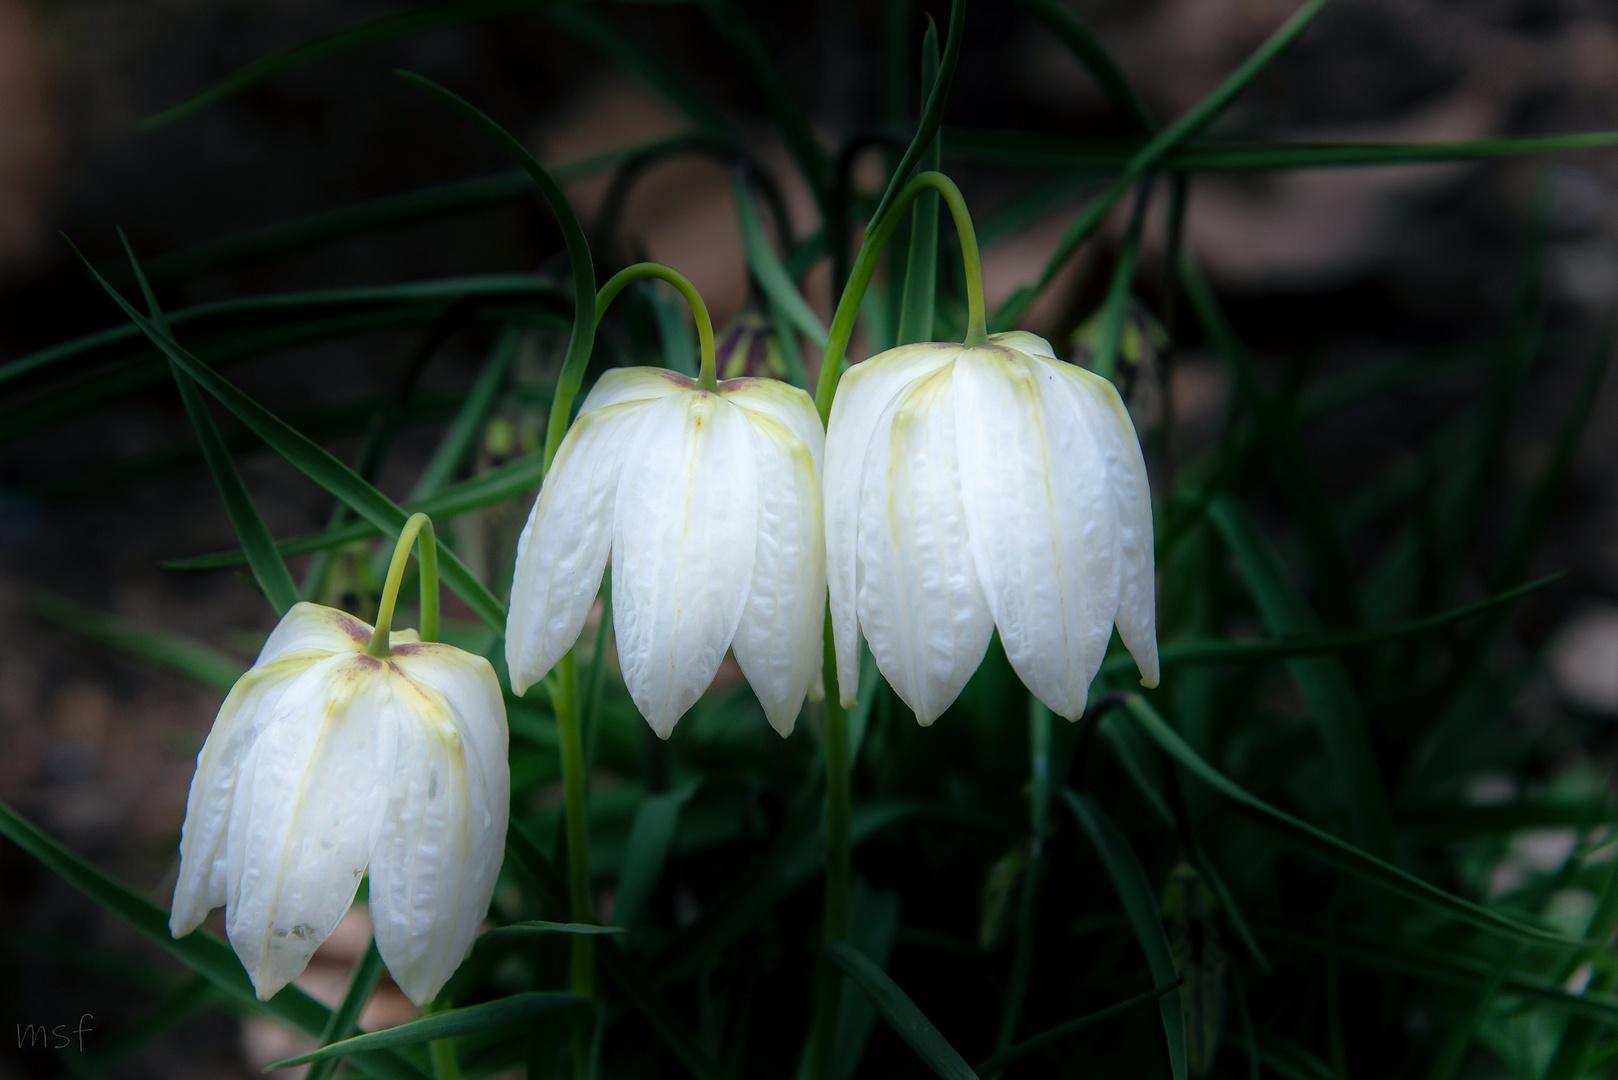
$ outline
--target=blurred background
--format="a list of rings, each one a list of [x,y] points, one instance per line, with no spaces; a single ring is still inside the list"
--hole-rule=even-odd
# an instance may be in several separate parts
[[[140,122],[265,55],[402,5],[304,0],[0,0],[0,363],[122,321],[60,239],[64,232],[94,260],[116,260],[118,225],[148,261],[326,209],[510,168],[496,147],[392,74],[406,67],[457,91],[522,136],[548,165],[687,128],[654,91],[559,23],[533,13],[444,28],[305,66],[155,131]],[[161,561],[231,547],[233,536],[171,384],[135,385],[80,416],[56,417],[11,387],[0,397],[0,799],[166,907],[193,759],[223,694],[90,643],[37,614],[36,589],[250,658],[273,618],[253,589],[230,570],[172,572]],[[1618,149],[1540,159],[1199,177],[1191,193],[1185,231],[1238,328],[1278,384],[1414,350],[1470,344],[1500,333],[1531,266],[1536,212],[1546,231],[1540,292],[1546,344],[1518,398],[1497,483],[1504,498],[1541,474],[1588,358],[1587,331],[1618,311]],[[1218,123],[1212,138],[1278,140],[1439,140],[1618,128],[1618,9],[1590,0],[1339,0]],[[1514,610],[1515,648],[1544,651],[1543,674],[1521,689],[1511,723],[1542,726],[1545,769],[1607,768],[1618,709],[1618,387],[1608,378],[1556,501],[1532,573],[1568,572]],[[0,1076],[69,1075],[73,1055],[12,1045],[13,1024],[90,1022],[109,1031],[168,987],[144,985],[114,959],[156,952],[13,847],[0,841]],[[490,341],[487,329],[390,329],[250,360],[231,369],[238,384],[352,460],[366,419],[322,407],[394,395],[406,371],[420,374],[378,484],[402,499]],[[175,262],[158,289],[168,309],[251,294],[563,267],[560,232],[534,198],[514,198],[454,216],[194,275]],[[1096,85],[1059,42],[1011,3],[976,0],[946,116],[944,159],[980,222],[1048,174],[1037,167],[952,158],[952,133],[992,127],[1078,136],[1128,136]],[[916,104],[890,101],[880,78],[892,31],[884,6],[852,0],[741,3],[825,146],[892,129],[907,139]],[[1069,0],[1113,51],[1160,122],[1191,107],[1294,10],[1286,0]],[[654,165],[632,190],[604,258],[663,260],[695,281],[722,326],[745,306],[749,289],[728,171],[690,157]],[[802,238],[820,223],[756,92],[697,8],[669,3],[598,5],[598,16],[674,72],[682,88],[734,122],[778,182],[793,233]],[[1356,491],[1477,393],[1478,379],[1461,371],[1336,413],[1302,432],[1312,463],[1333,492]],[[207,1012],[158,1037],[117,1067],[118,1076],[236,1077],[279,1055],[229,1017]],[[1131,401],[1147,426],[1170,408],[1176,458],[1186,460],[1216,437],[1230,390],[1228,373],[1182,317],[1168,402]],[[984,254],[990,306],[1036,276],[1084,193],[1077,187],[1005,229]],[[1023,320],[1071,356],[1075,334],[1100,301],[1126,209]],[[277,537],[323,528],[332,501],[268,452],[244,452],[241,469]],[[1147,312],[1162,301],[1163,194],[1151,204],[1136,289]],[[335,994],[357,945],[335,939],[307,979],[312,991]],[[567,188],[588,227],[608,194],[604,173]],[[805,287],[822,320],[830,317],[829,273],[823,262]],[[912,49],[926,11],[945,25],[948,7],[928,0],[903,30]],[[1521,858],[1557,858],[1561,836],[1529,843]]]

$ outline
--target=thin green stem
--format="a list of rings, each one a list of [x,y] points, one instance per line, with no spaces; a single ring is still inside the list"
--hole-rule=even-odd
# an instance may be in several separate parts
[[[430,1040],[427,1045],[428,1054],[434,1080],[462,1080],[462,1075],[455,1049],[453,1038]],[[447,995],[441,994],[438,998],[430,1004],[426,1011],[430,1014],[449,1010],[453,1006]]]
[[[669,267],[655,262],[644,262],[631,265],[618,272],[604,284],[597,295],[595,315],[598,326],[608,306],[621,291],[634,281],[649,278],[662,280],[674,286],[690,307],[697,326],[700,354],[699,383],[702,390],[717,392],[716,353],[712,323],[708,311],[698,291],[686,277]]]
[[[980,254],[971,218],[958,187],[942,173],[931,171],[918,174],[895,196],[882,218],[869,229],[834,315],[817,385],[816,404],[824,424],[828,420],[844,357],[862,301],[882,255],[903,212],[922,191],[935,190],[942,196],[952,215],[961,246],[968,304],[968,327],[963,344],[974,346],[986,343],[987,337]]]
[[[576,661],[571,649],[556,667],[557,683],[552,699],[556,716],[564,787],[570,920],[577,923],[592,923],[594,919],[591,904],[584,752]],[[572,934],[572,991],[583,997],[594,998],[594,949],[591,934]],[[587,1078],[589,1067],[589,1024],[587,1018],[575,1018],[573,1045],[575,1077]]]
[[[409,518],[401,530],[388,571],[373,635],[365,650],[368,655],[379,658],[388,657],[391,625],[398,596],[412,547],[419,541],[420,583],[420,637],[423,642],[437,641],[439,626],[439,599],[436,544],[431,519],[425,513],[415,513]]]
[[[831,620],[827,619],[824,632],[825,712],[827,864],[825,882],[823,935],[825,942],[847,941],[851,852],[851,805],[848,719],[836,683],[836,659]],[[819,974],[809,1070],[810,1080],[824,1080],[829,1074],[836,1033],[843,976],[834,965],[822,958]],[[895,200],[896,213],[901,201]]]

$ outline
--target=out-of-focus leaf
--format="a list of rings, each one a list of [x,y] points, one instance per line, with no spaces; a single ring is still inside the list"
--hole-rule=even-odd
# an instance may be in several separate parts
[[[1079,245],[1093,234],[1111,210],[1135,182],[1166,155],[1209,126],[1258,75],[1304,31],[1325,6],[1327,0],[1308,0],[1233,72],[1195,106],[1130,154],[1113,186],[1090,203],[1071,222],[1035,283],[1019,288],[997,308],[990,320],[993,329],[1005,329],[1015,324],[1033,302],[1046,289]]]
[[[506,327],[500,334],[472,388],[414,485],[409,501],[416,502],[439,493],[452,479],[479,436],[497,399],[503,381],[515,358],[524,336],[520,328]]]
[[[85,608],[56,594],[37,588],[31,594],[31,608],[38,614],[73,632],[129,655],[152,661],[218,690],[228,691],[247,669],[242,663],[203,644],[124,619]]]
[[[357,1028],[359,1018],[375,990],[383,968],[383,962],[373,938],[354,968],[342,1001],[332,1013],[320,1039],[321,1046],[328,1046],[358,1033]],[[305,1075],[304,1080],[329,1080],[337,1071],[339,1059],[334,1056],[319,1060]]]
[[[1368,849],[1385,854],[1390,842],[1389,811],[1363,712],[1346,669],[1337,658],[1307,655],[1286,660],[1287,669],[1317,726],[1341,783],[1357,840]],[[1320,625],[1283,566],[1279,556],[1239,504],[1227,496],[1221,496],[1209,507],[1208,515],[1227,544],[1267,627],[1276,635],[1319,633]]]
[[[1226,778],[1192,750],[1144,698],[1131,693],[1125,706],[1140,725],[1168,754],[1205,783],[1263,823],[1273,827],[1316,856],[1361,879],[1484,930],[1510,938],[1565,947],[1579,944],[1578,940],[1513,919],[1443,891],[1414,876],[1264,802]]]
[[[879,967],[858,950],[844,942],[828,942],[823,947],[826,956],[862,990],[880,1015],[936,1075],[947,1080],[977,1080],[977,1075],[898,985]]]
[[[408,515],[379,491],[321,447],[313,443],[162,334],[105,281],[86,260],[85,265],[122,309],[172,361],[231,411],[292,464],[386,534],[395,534],[402,528]],[[498,633],[504,633],[504,609],[449,549],[440,552],[440,578]]]
[[[772,302],[794,325],[823,349],[827,340],[827,331],[788,274],[779,257],[770,244],[746,186],[738,179],[733,186],[735,202],[746,256],[749,268]]]
[[[494,928],[479,936],[478,941],[507,942],[512,940],[545,935],[580,935],[595,936],[621,934],[625,928],[616,926],[602,926],[594,924],[552,922],[540,920],[530,920]]]
[[[1459,1070],[1468,1047],[1478,1027],[1492,1009],[1495,999],[1515,957],[1514,952],[1502,958],[1478,993],[1473,1006],[1461,1020],[1450,1027],[1427,1073],[1427,1080],[1452,1080]]]
[[[1443,836],[1473,836],[1510,833],[1521,830],[1566,828],[1585,829],[1618,824],[1618,808],[1603,802],[1580,802],[1567,804],[1543,803],[1480,805],[1405,804],[1395,807],[1394,824],[1401,830]]]
[[[632,929],[664,868],[677,832],[681,809],[700,788],[700,783],[692,781],[675,790],[646,797],[637,809],[626,846],[620,873],[613,918],[626,929]]]
[[[897,933],[900,907],[900,894],[895,890],[879,890],[871,887],[862,879],[856,879],[850,894],[850,945],[870,959],[877,967],[885,969]],[[836,1038],[829,1066],[829,1080],[853,1080],[875,1024],[876,1015],[868,999],[863,995],[844,993],[839,998]]]
[[[1122,905],[1157,985],[1179,983],[1170,942],[1164,930],[1156,894],[1128,842],[1096,803],[1087,796],[1064,789],[1063,796],[1070,810],[1099,855]],[[1159,999],[1159,1009],[1166,1038],[1171,1072],[1175,1080],[1187,1080],[1187,1038],[1182,1003],[1179,995],[1165,995]]]
[[[545,6],[559,0],[471,0],[467,2],[432,5],[369,20],[313,39],[253,63],[202,92],[143,121],[141,126],[145,131],[157,128],[202,110],[270,78],[318,59],[357,50],[379,42],[412,35],[439,27],[492,18]]]
[[[197,386],[185,373],[171,362],[171,370],[187,416],[253,575],[278,616],[284,616],[300,599],[297,588],[269,532],[245,487]],[[168,324],[128,239],[120,228],[119,234],[152,320],[164,335],[172,338]]]
[[[0,802],[0,833],[95,903],[123,921],[249,1009],[269,1015],[310,1035],[318,1036],[327,1025],[331,1011],[296,987],[288,985],[267,1002],[258,1002],[250,980],[228,944],[200,930],[177,939],[169,933],[167,913],[147,899],[114,880],[40,831],[5,804]],[[419,1070],[390,1053],[367,1053],[353,1059],[354,1066],[367,1074],[387,1080],[425,1080]]]
[[[1038,20],[1066,45],[1092,75],[1114,107],[1142,133],[1150,133],[1154,128],[1153,122],[1137,92],[1108,50],[1070,10],[1058,0],[1013,0],[1016,4]]]
[[[153,260],[147,270],[152,280],[160,282],[186,279],[245,263],[430,220],[461,214],[528,197],[536,191],[533,181],[523,170],[511,170],[434,185],[411,191],[371,199],[242,232]],[[621,146],[550,167],[560,184],[573,181],[616,167],[624,161],[677,140],[655,139]]]
[[[881,218],[898,192],[909,179],[912,171],[933,143],[941,124],[943,111],[953,79],[964,35],[964,0],[952,0],[950,23],[942,57],[925,98],[926,102],[915,134],[891,178],[888,186],[871,215],[872,224]]]
[[[531,991],[513,994],[487,1003],[430,1014],[398,1026],[356,1036],[295,1057],[273,1062],[266,1068],[273,1070],[368,1051],[422,1043],[524,1023],[547,1013],[587,1006],[588,1000],[572,993]]]
[[[1177,980],[1130,998],[1101,1010],[1072,1019],[1029,1038],[977,1064],[973,1070],[981,1076],[991,1075],[1080,1031],[1096,1026],[1133,1009],[1159,999],[1179,989],[1181,984]]]

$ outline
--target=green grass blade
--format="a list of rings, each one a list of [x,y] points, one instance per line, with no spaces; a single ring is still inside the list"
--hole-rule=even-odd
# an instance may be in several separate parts
[[[666,294],[656,281],[648,280],[632,286],[646,301],[656,322],[663,366],[693,378],[699,374],[698,348],[689,321],[688,311],[681,299]]]
[[[1097,1026],[1138,1007],[1159,999],[1179,989],[1181,982],[1177,980],[1155,988],[1098,1011],[1072,1019],[1031,1037],[977,1064],[973,1070],[983,1077],[998,1072],[1081,1031]]]
[[[134,622],[83,607],[56,594],[37,588],[30,595],[30,609],[66,629],[121,652],[154,662],[218,690],[228,691],[247,669],[246,665],[205,645]]]
[[[431,314],[423,322],[438,318],[446,306],[471,300],[516,297],[558,297],[554,281],[547,277],[530,274],[486,274],[440,279],[396,285],[285,292],[202,304],[168,313],[168,323],[175,328],[197,321],[264,314],[277,326],[284,324],[289,313],[304,309],[425,305]],[[0,386],[61,362],[120,345],[139,342],[143,335],[138,328],[126,323],[63,342],[12,361],[0,367]]]
[[[912,211],[912,222],[895,343],[899,345],[932,340],[934,336],[934,314],[937,283],[940,196],[936,191],[929,190],[916,198]],[[922,50],[922,95],[925,100],[937,84],[940,64],[936,28],[929,19]],[[941,165],[941,138],[936,132],[918,161],[920,171],[937,170]]]
[[[1112,272],[1100,314],[1099,331],[1089,366],[1095,373],[1116,382],[1116,364],[1133,293],[1133,285],[1150,185],[1143,184],[1137,191],[1136,207]]]
[[[532,920],[507,925],[487,931],[478,938],[479,944],[485,940],[502,941],[557,934],[570,935],[611,935],[624,933],[626,928],[614,926],[602,926],[594,924],[551,922],[540,920]]]
[[[861,989],[881,1016],[935,1074],[947,1080],[977,1080],[977,1075],[898,985],[878,966],[858,950],[843,942],[827,942],[823,947],[824,954]]]
[[[279,454],[385,534],[397,534],[409,516],[392,501],[324,449],[308,439],[165,336],[122,297],[85,261],[87,269],[125,312],[169,358],[255,432]],[[441,579],[499,634],[504,632],[504,610],[494,597],[447,548],[439,553]]]
[[[278,616],[284,616],[301,598],[269,531],[246,489],[196,384],[171,361],[170,367],[187,416],[253,575]],[[120,228],[119,234],[154,325],[167,337],[173,340],[169,326],[127,237]]]
[[[1130,694],[1125,707],[1157,744],[1191,773],[1259,821],[1270,826],[1310,853],[1365,881],[1478,928],[1513,939],[1565,947],[1581,944],[1578,940],[1515,920],[1446,892],[1257,798],[1219,772],[1188,745],[1140,695]]]
[[[1156,165],[1160,170],[1193,173],[1241,173],[1467,162],[1605,148],[1618,144],[1618,132],[1580,132],[1551,135],[1417,143],[1332,142],[1214,142],[1185,145],[1163,154]],[[996,129],[949,127],[945,129],[951,159],[1006,165],[1017,165],[1094,174],[1118,173],[1146,145],[1146,141],[1067,136]]]
[[[703,10],[719,36],[731,50],[766,102],[794,160],[824,211],[832,172],[827,154],[783,81],[776,63],[759,40],[734,0],[702,0]]]
[[[430,1014],[411,1022],[380,1031],[358,1035],[295,1057],[274,1062],[265,1068],[272,1070],[290,1067],[366,1051],[418,1044],[520,1024],[549,1013],[588,1005],[588,1000],[572,993],[531,991],[514,994],[488,1003]]]
[[[964,34],[964,0],[952,0],[950,23],[941,60],[926,96],[926,103],[915,134],[892,176],[886,190],[871,215],[867,233],[883,216],[892,200],[903,186],[936,138],[957,65]]]
[[[1142,100],[1110,52],[1069,9],[1058,0],[1013,0],[1016,4],[1039,21],[1070,50],[1092,75],[1114,107],[1142,134],[1151,134],[1155,126]]]
[[[746,258],[751,272],[775,307],[785,316],[789,322],[823,349],[827,341],[828,333],[791,278],[770,243],[746,185],[738,178],[733,185],[734,197]]]
[[[492,139],[510,154],[539,186],[562,231],[573,275],[575,306],[572,328],[547,426],[543,463],[547,470],[570,421],[572,405],[582,381],[593,347],[596,323],[593,299],[596,287],[593,260],[586,237],[571,206],[558,184],[523,144],[478,109],[446,89],[416,74],[399,72],[403,78],[430,93]]]
[[[1473,1006],[1458,1023],[1453,1024],[1445,1036],[1426,1075],[1427,1080],[1452,1080],[1458,1073],[1467,1049],[1480,1025],[1492,1009],[1494,1001],[1506,976],[1510,971],[1516,955],[1514,950],[1500,960],[1478,994]]]
[[[609,25],[586,10],[586,4],[559,4],[552,5],[545,15],[549,21],[641,80],[680,113],[701,133],[727,140],[732,136],[730,125],[690,90],[688,84],[630,42]]]
[[[1318,729],[1340,781],[1358,844],[1383,855],[1389,850],[1390,826],[1386,792],[1381,780],[1366,720],[1345,666],[1335,656],[1304,656],[1287,659],[1286,667]],[[1321,627],[1283,566],[1278,555],[1241,506],[1227,496],[1218,497],[1207,513],[1235,559],[1239,571],[1268,629],[1276,635],[1316,633]]]
[[[1308,0],[1230,75],[1196,105],[1140,147],[1125,161],[1122,174],[1107,191],[1086,206],[1068,227],[1035,283],[1015,291],[994,313],[990,321],[994,329],[1005,329],[1015,324],[1061,270],[1078,246],[1089,238],[1138,177],[1159,163],[1166,154],[1183,144],[1211,124],[1260,73],[1307,28],[1329,0]]]
[[[886,968],[897,933],[901,901],[899,891],[874,889],[862,878],[856,878],[850,896],[850,944],[879,967]],[[828,1069],[828,1080],[854,1080],[876,1022],[876,1014],[868,999],[858,994],[840,994],[834,1047]]]
[[[267,1002],[259,1002],[247,975],[228,944],[200,930],[175,940],[169,933],[167,913],[147,899],[100,871],[33,826],[8,806],[0,802],[0,833],[99,906],[121,919],[248,1009],[273,1017],[306,1034],[318,1036],[329,1021],[330,1011],[298,988],[288,985]],[[421,1073],[392,1054],[366,1054],[353,1061],[365,1073],[388,1080],[424,1080]]]
[[[416,502],[437,494],[450,482],[481,434],[524,337],[522,329],[508,326],[500,334],[470,392],[413,487],[409,502]]]
[[[440,27],[475,21],[533,9],[555,0],[473,0],[473,2],[440,4],[381,17],[339,30],[282,51],[253,63],[202,92],[143,121],[140,128],[149,131],[193,114],[284,72],[323,58],[357,50],[379,42],[417,34]]]
[[[436,521],[456,517],[527,494],[539,486],[542,476],[540,457],[536,454],[514,460],[488,472],[449,486],[426,498],[405,504],[403,508],[407,513],[425,512]],[[335,528],[279,542],[278,548],[284,557],[329,549],[386,532],[367,521],[355,521]],[[192,570],[242,565],[246,557],[238,550],[165,561],[162,565],[169,569]]]
[[[532,180],[523,170],[511,170],[434,185],[411,191],[371,199],[256,228],[152,260],[147,271],[153,282],[182,280],[234,266],[422,222],[466,213],[531,196],[536,191]],[[628,144],[551,167],[551,172],[561,184],[616,167],[626,160],[677,140],[663,138]]]
[[[676,837],[681,810],[701,786],[693,781],[672,791],[649,796],[642,801],[636,812],[625,847],[613,919],[627,929],[632,929],[663,870]]]
[[[1263,640],[1236,641],[1226,640],[1199,640],[1172,642],[1160,647],[1160,659],[1164,667],[1201,663],[1252,662],[1351,650],[1421,635],[1490,612],[1563,579],[1566,572],[1558,572],[1498,593],[1481,601],[1429,616],[1387,626],[1349,632],[1298,634]],[[1122,672],[1134,668],[1134,660],[1126,655],[1110,656],[1101,669],[1105,673]]]
[[[1359,622],[1359,602],[1354,587],[1355,571],[1323,490],[1308,465],[1308,459],[1282,402],[1262,383],[1254,358],[1229,324],[1205,277],[1192,258],[1182,258],[1177,271],[1186,295],[1212,345],[1233,373],[1238,391],[1257,414],[1263,438],[1269,445],[1268,464],[1286,494],[1306,542],[1319,587],[1322,610],[1328,622],[1347,627]]]
[[[671,1009],[642,969],[618,948],[608,947],[595,952],[601,969],[659,1036],[696,1080],[721,1080],[721,1073],[676,1013]],[[531,892],[551,910],[567,911],[567,882],[517,820],[513,820],[507,830],[506,864]]]
[[[1159,986],[1179,983],[1170,943],[1164,928],[1157,895],[1128,842],[1093,799],[1064,788],[1063,796],[1070,810],[1099,855],[1144,953],[1154,982]],[[1159,999],[1159,1008],[1167,1043],[1171,1072],[1175,1080],[1186,1080],[1188,1069],[1185,1026],[1181,995],[1166,994]]]
[[[355,966],[343,998],[332,1014],[320,1040],[322,1046],[332,1045],[357,1033],[358,1020],[376,988],[383,968],[383,962],[373,937],[359,961]],[[305,1074],[304,1080],[329,1080],[337,1071],[339,1059],[334,1056],[317,1061]]]

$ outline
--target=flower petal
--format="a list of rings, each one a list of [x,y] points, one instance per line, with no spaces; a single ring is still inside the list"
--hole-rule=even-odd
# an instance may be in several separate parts
[[[887,407],[908,385],[949,362],[960,350],[961,346],[926,343],[895,348],[851,367],[841,377],[827,427],[823,491],[829,595],[835,646],[840,699],[845,708],[855,703],[859,678],[860,629],[856,613],[856,554],[860,517],[861,488],[868,451]]]
[[[818,675],[822,658],[826,587],[823,532],[816,470],[810,447],[785,426],[760,413],[743,413],[748,417],[757,464],[758,494],[757,546],[751,585],[732,646],[736,659],[764,708],[769,723],[784,737],[790,735],[812,681]]]
[[[859,504],[856,606],[877,667],[925,727],[950,705],[983,659],[993,630],[991,614],[973,568],[958,477],[955,392],[950,368],[942,368],[918,381],[891,402],[880,417],[867,455]],[[844,686],[857,686],[857,674]]]
[[[302,971],[310,957],[347,912],[380,833],[398,743],[399,705],[391,693],[384,663],[363,654],[336,655],[311,667],[283,694],[242,763],[226,838],[227,935],[253,982],[260,1000],[266,1000]]]
[[[372,626],[341,610],[304,601],[293,605],[281,619],[264,644],[254,666],[261,666],[293,652],[312,650],[328,653],[362,651],[368,643],[373,632]]]
[[[660,737],[667,738],[677,720],[707,688],[735,634],[753,575],[757,536],[757,482],[750,426],[744,413],[714,394],[697,391],[652,402],[626,445],[614,513],[612,555],[614,621],[622,673],[635,703]]]
[[[1054,362],[1049,365],[1088,394],[1087,406],[1094,418],[1093,427],[1104,443],[1114,444],[1108,455],[1113,464],[1109,471],[1121,533],[1121,595],[1115,619],[1120,636],[1137,662],[1144,687],[1158,686],[1160,674],[1155,622],[1156,594],[1153,521],[1150,486],[1140,442],[1125,405],[1112,382],[1074,365]]]
[[[607,369],[599,378],[580,406],[579,416],[614,405],[635,401],[645,401],[695,389],[697,381],[667,368],[644,366]]]
[[[1053,348],[1047,340],[1028,331],[1008,331],[989,336],[990,344],[1003,346],[1036,357],[1042,357],[1052,360],[1057,359]]]
[[[171,907],[170,930],[177,938],[200,926],[211,910],[226,904],[226,834],[240,766],[285,693],[303,673],[329,654],[304,648],[257,665],[239,679],[224,702],[197,759],[197,767],[190,787],[180,846],[181,861]],[[289,619],[298,608],[316,605],[298,604],[287,614]]]
[[[565,437],[519,539],[506,632],[506,655],[512,686],[519,695],[544,676],[576,642],[597,594],[611,545],[613,508],[623,447],[629,431],[651,405],[644,401],[601,408],[578,417]]]
[[[724,399],[753,413],[761,413],[776,420],[808,447],[813,459],[817,478],[821,473],[825,443],[825,432],[812,398],[803,390],[779,380],[766,378],[738,378],[722,381],[718,388]]]
[[[509,798],[505,713],[498,682],[486,660],[446,645],[430,644],[399,649],[394,656],[393,692],[401,703],[400,750],[382,830],[370,863],[370,907],[377,947],[399,987],[420,1007],[433,999],[465,957],[488,910],[503,853]]]
[[[1074,720],[1083,712],[1089,686],[1104,656],[1118,602],[1119,533],[1107,462],[1108,450],[1093,433],[1091,419],[1077,406],[1073,387],[1050,370],[1051,364],[1006,347],[964,350],[954,366],[962,489],[973,558],[1010,663],[1031,691],[1059,714]]]

